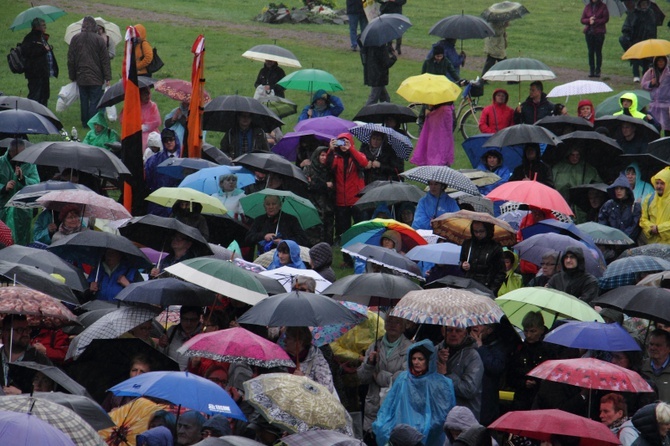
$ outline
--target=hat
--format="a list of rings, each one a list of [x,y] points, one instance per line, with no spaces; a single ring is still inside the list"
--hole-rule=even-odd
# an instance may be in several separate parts
[[[410,425],[406,424],[398,424],[392,430],[388,441],[395,446],[413,446],[422,445],[423,435]]]
[[[150,133],[147,139],[147,147],[155,147],[162,148],[161,134],[158,134],[160,133],[154,131]]]
[[[176,139],[176,134],[173,130],[168,128],[164,128],[161,132],[160,136],[162,140],[166,138],[171,138]]]

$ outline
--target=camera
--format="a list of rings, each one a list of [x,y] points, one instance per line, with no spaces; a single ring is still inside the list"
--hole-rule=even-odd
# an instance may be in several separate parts
[[[335,141],[334,145],[337,147],[341,147],[345,146],[345,140],[341,139],[339,139]]]

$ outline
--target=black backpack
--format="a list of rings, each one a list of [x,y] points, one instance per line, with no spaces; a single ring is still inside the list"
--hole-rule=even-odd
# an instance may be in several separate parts
[[[22,52],[21,44],[17,44],[16,47],[12,48],[7,56],[8,64],[11,72],[17,74],[23,74],[25,71],[25,58]]]

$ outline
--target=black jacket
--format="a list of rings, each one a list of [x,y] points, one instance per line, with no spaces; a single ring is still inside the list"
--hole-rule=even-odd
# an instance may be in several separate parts
[[[400,181],[399,173],[403,172],[404,165],[403,160],[399,158],[391,147],[384,140],[379,155],[375,156],[369,144],[364,144],[359,151],[364,154],[369,161],[379,161],[382,165],[378,168],[372,168],[364,170],[365,182],[367,184],[377,180],[394,181]]]
[[[487,235],[484,239],[479,240],[474,236],[463,243],[460,258],[461,266],[466,260],[470,265],[470,269],[465,272],[465,277],[476,280],[491,290],[496,295],[505,278],[505,267],[503,259],[503,251],[501,246],[492,239],[493,233],[493,225],[488,224],[484,224],[487,231]]]
[[[599,289],[598,280],[592,275],[585,271],[585,261],[582,249],[574,247],[568,247],[561,258],[561,265],[563,265],[565,255],[572,254],[576,256],[578,260],[577,267],[571,270],[564,270],[552,276],[546,287],[562,291],[576,297],[588,303],[598,296]]]
[[[43,34],[41,30],[33,30],[25,36],[20,47],[25,58],[25,79],[48,78],[50,74],[49,71],[48,52],[51,52],[54,66],[55,77],[58,77],[58,66],[56,58],[53,54],[53,49],[48,50],[43,46],[42,37]]]
[[[274,91],[275,96],[284,97],[285,89],[276,83],[286,76],[284,70],[277,65],[272,65],[274,66],[268,67],[264,66],[259,72],[256,80],[254,86],[257,87],[260,85],[269,85]]]
[[[389,81],[389,69],[396,62],[397,58],[392,52],[392,48],[390,43],[380,46],[363,46],[361,41],[359,40],[360,53],[361,61],[363,65],[364,79],[364,85],[372,87],[380,87],[388,85]]]
[[[407,0],[397,0],[393,2],[389,1],[383,1],[377,0],[378,3],[380,3],[380,14],[386,14],[393,13],[402,14],[402,8],[404,4],[405,4]]]
[[[255,246],[261,242],[265,243],[264,238],[267,233],[277,233],[279,238],[294,241],[299,245],[304,246],[308,246],[308,239],[298,220],[293,216],[283,212],[274,217],[269,217],[265,214],[255,218],[245,238],[245,242],[250,245]]]
[[[518,124],[522,123],[531,125],[544,117],[552,115],[555,105],[548,100],[546,94],[542,92],[539,104],[535,104],[533,100],[529,97],[521,104],[521,112],[517,113],[515,110],[514,119],[514,123]]]
[[[660,436],[658,423],[656,416],[655,410],[658,403],[653,403],[643,407],[636,412],[632,418],[632,423],[641,435],[633,442],[632,446],[660,446],[667,443],[668,438],[663,438]]]
[[[536,151],[536,157],[534,161],[529,161],[524,154],[522,164],[515,168],[509,180],[510,181],[521,181],[525,178],[539,182],[550,187],[554,187],[553,176],[551,169],[549,166],[540,160],[540,150],[538,144],[533,144],[532,147],[534,147]]]

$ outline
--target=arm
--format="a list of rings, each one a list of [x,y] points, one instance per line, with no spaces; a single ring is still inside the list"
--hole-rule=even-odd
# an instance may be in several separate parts
[[[489,258],[489,287],[497,296],[497,292],[505,279],[505,267],[502,252],[502,248],[498,245],[497,245]]]
[[[413,221],[411,225],[413,229],[430,229],[430,218],[426,211],[426,200],[422,199],[418,203],[415,212]]]
[[[182,125],[183,127],[187,127],[187,117],[182,113],[179,107],[167,114],[164,123],[164,127],[168,128],[173,126],[178,123]]]
[[[632,220],[629,225],[628,225],[623,229],[626,234],[634,240],[636,240],[639,235],[640,228],[639,224],[641,216],[641,207],[639,203],[634,203],[632,206]]]
[[[350,150],[350,153],[354,161],[358,164],[360,168],[365,168],[366,164],[367,166],[368,161],[367,157],[362,153],[356,149],[352,147]]]
[[[138,71],[144,70],[153,60],[153,49],[149,43],[145,39],[140,45],[141,52],[140,56],[136,61],[136,66]]]
[[[591,277],[591,280],[585,285],[579,298],[581,300],[587,303],[589,303],[598,296],[599,290],[599,286],[598,281],[595,277]]]
[[[480,132],[485,133],[495,133],[495,127],[491,126],[489,123],[492,117],[492,106],[488,106],[483,109],[479,122],[479,128]]]
[[[110,58],[106,42],[101,36],[98,50],[99,58],[101,65],[104,81],[108,83],[112,78],[111,65]]]
[[[309,119],[310,117],[308,113],[311,107],[311,105],[308,105],[304,107],[298,119],[299,122],[303,120]]]
[[[340,98],[336,96],[332,95],[329,95],[329,100],[330,104],[329,108],[333,116],[338,116],[344,111],[344,107],[342,102]]]

